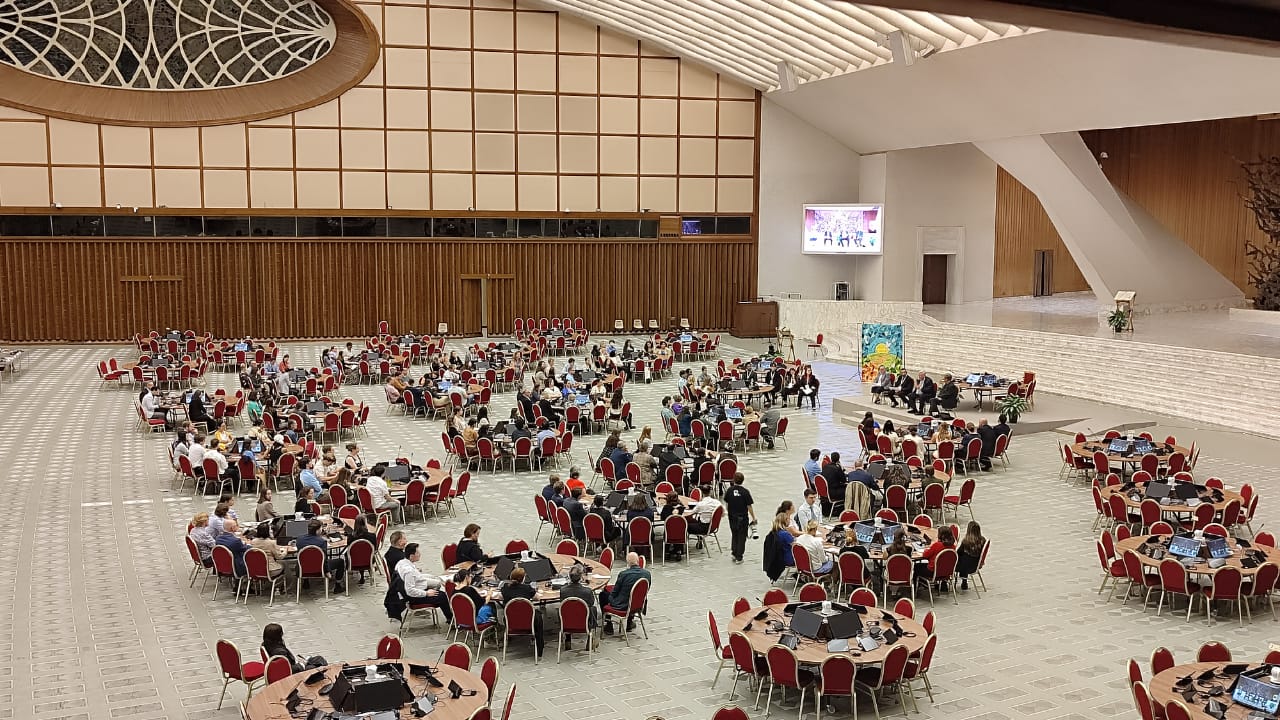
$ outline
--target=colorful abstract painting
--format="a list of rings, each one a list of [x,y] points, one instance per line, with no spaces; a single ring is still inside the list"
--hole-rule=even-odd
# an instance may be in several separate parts
[[[882,367],[895,374],[900,373],[904,366],[904,329],[902,324],[861,324],[861,372],[863,381],[872,382]]]

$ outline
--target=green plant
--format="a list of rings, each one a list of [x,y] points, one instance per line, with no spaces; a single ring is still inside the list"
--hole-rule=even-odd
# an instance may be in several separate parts
[[[1128,312],[1121,309],[1117,309],[1110,312],[1107,317],[1107,321],[1110,327],[1116,332],[1121,332],[1127,327],[1129,318]]]
[[[1001,398],[998,404],[998,410],[1012,421],[1016,422],[1019,416],[1026,411],[1028,407],[1028,403],[1026,398],[1022,396],[1009,394]]]

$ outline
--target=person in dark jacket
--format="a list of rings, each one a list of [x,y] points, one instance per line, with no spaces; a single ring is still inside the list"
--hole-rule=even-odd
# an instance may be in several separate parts
[[[478,538],[481,527],[475,523],[470,523],[464,529],[463,538],[459,541],[457,551],[457,562],[485,563],[488,559],[478,542]]]
[[[516,598],[523,598],[534,602],[536,595],[536,589],[525,581],[526,575],[524,568],[516,567],[512,571],[507,582],[501,588],[501,594],[504,604]],[[536,653],[540,658],[544,651],[543,624],[543,613],[534,610],[533,616]]]
[[[605,505],[606,498],[604,494],[597,494],[594,497],[589,513],[601,517],[603,522],[605,539],[610,545],[621,536],[621,530],[614,520],[613,516]]]
[[[648,570],[640,566],[640,556],[634,552],[629,552],[627,556],[628,567],[619,574],[615,583],[612,587],[601,590],[599,598],[602,611],[611,608],[621,610],[628,608],[630,602],[632,589],[639,580],[643,579],[651,583],[653,578]],[[605,634],[612,635],[614,630],[610,614],[604,613],[605,618],[604,629]],[[629,615],[627,619],[627,632],[634,630],[634,615]]]
[[[563,502],[563,506],[569,513],[573,535],[580,542],[585,541],[585,531],[583,522],[588,512],[581,500],[584,493],[583,488],[575,487],[571,492],[570,497]]]
[[[937,387],[935,381],[924,372],[920,372],[918,378],[915,391],[909,397],[908,412],[912,414],[923,414],[926,402],[933,407],[937,394]]]
[[[826,481],[829,497],[823,499],[823,509],[824,515],[831,515],[834,505],[842,505],[845,498],[848,479],[846,472],[841,465],[839,452],[832,452],[829,457],[829,462],[822,467],[821,475]]]
[[[898,407],[898,401],[900,400],[909,407],[911,402],[909,398],[914,391],[915,387],[915,382],[908,372],[903,371],[900,376],[896,392],[888,396],[894,408]]]
[[[329,664],[322,656],[314,656],[307,658],[305,664],[300,662],[287,647],[283,640],[283,630],[281,624],[271,623],[264,627],[263,633],[262,648],[268,658],[278,656],[286,658],[290,662],[293,673],[299,673],[310,667],[323,667]]]
[[[939,390],[936,398],[931,404],[931,413],[937,414],[946,419],[952,419],[950,411],[955,409],[958,405],[959,399],[959,390],[951,374],[944,374],[943,379],[943,384]],[[939,406],[943,412],[939,414]]]

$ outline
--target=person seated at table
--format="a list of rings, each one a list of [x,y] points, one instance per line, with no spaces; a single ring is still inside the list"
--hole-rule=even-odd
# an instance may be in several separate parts
[[[226,502],[219,502],[215,507],[212,516],[209,517],[209,525],[214,536],[216,537],[226,532],[225,523],[229,520],[235,520],[230,515],[230,508]]]
[[[814,480],[817,476],[821,474],[821,450],[817,448],[812,448],[809,453],[809,459],[803,464],[803,470],[810,481]]]
[[[245,554],[250,547],[239,537],[239,527],[237,521],[230,519],[225,519],[223,526],[223,532],[217,535],[215,543],[230,550],[233,556],[234,568],[234,575],[241,577],[246,575]]]
[[[938,446],[945,442],[953,442],[953,437],[951,425],[945,422],[939,424],[933,431],[928,440]]]
[[[924,440],[917,434],[918,426],[914,424],[906,427],[904,433],[901,437],[903,442],[910,440],[915,443],[918,455],[923,456],[924,450]]]
[[[638,517],[644,517],[651,521],[655,521],[655,513],[654,508],[650,506],[646,500],[646,495],[643,493],[635,493],[626,498],[625,522],[628,530],[632,520]],[[628,533],[625,539],[624,545],[631,545],[632,543]]]
[[[931,403],[931,412],[945,419],[949,419],[953,417],[951,413],[958,405],[960,392],[952,375],[948,373],[943,375],[943,384],[939,390],[935,401]]]
[[[977,433],[975,425],[971,422],[967,424],[965,432],[960,439],[956,449],[955,456],[957,460],[955,464],[955,471],[964,475],[967,471],[968,449],[971,440],[975,439],[982,440],[981,436]],[[982,457],[980,452],[979,461],[979,466],[988,471],[992,465],[989,457]]]
[[[319,518],[312,518],[308,524],[307,533],[296,539],[293,543],[299,552],[306,546],[316,546],[326,553],[325,571],[331,578],[333,584],[331,589],[335,593],[342,593],[345,589],[343,583],[346,570],[346,560],[340,557],[332,557],[328,555],[329,542],[327,538],[319,534],[325,525]],[[309,580],[303,580],[303,589],[309,588]],[[309,489],[304,489],[304,494],[309,494]]]
[[[258,524],[254,530],[250,544],[253,548],[262,550],[266,553],[268,560],[268,573],[273,579],[284,573],[284,567],[280,562],[288,553],[287,548],[279,547],[275,540],[271,537],[271,528],[269,522],[263,522]]]
[[[688,530],[691,535],[703,535],[708,532],[716,510],[721,507],[721,502],[711,494],[710,487],[706,487],[703,492],[703,498],[685,512],[688,519]]]
[[[227,428],[227,421],[224,419],[218,422],[217,428],[214,433],[213,438],[214,442],[220,451],[225,452],[234,441],[234,437]]]
[[[848,482],[847,474],[840,462],[840,453],[832,451],[829,457],[829,461],[823,466],[821,474],[826,480],[828,488],[828,497],[824,499],[823,506],[824,514],[832,516],[834,506],[838,504],[842,506],[845,495],[845,488]]]
[[[373,509],[376,513],[388,512],[400,507],[399,501],[391,497],[390,487],[383,478],[387,466],[379,464],[375,466],[363,484],[369,492]]]
[[[662,405],[660,411],[661,422],[664,429],[670,426],[671,421],[676,420],[676,414],[671,410],[672,400],[671,396],[664,396],[661,401]]]
[[[517,396],[516,401],[522,415],[527,422],[533,422],[535,418],[534,409],[534,398],[530,389],[522,387]]]
[[[389,547],[384,556],[385,561],[384,566],[394,571],[400,560],[405,559],[405,548],[408,543],[407,537],[403,531],[396,530],[392,532],[389,538]]]
[[[794,542],[794,536],[791,531],[791,515],[786,512],[780,512],[775,515],[771,528],[764,540],[763,549],[763,568],[766,574],[772,582],[776,582],[785,572],[786,568],[794,566],[792,546]]]
[[[815,490],[811,487],[804,490],[804,500],[796,512],[793,522],[796,527],[801,528],[807,527],[808,522],[815,521],[819,523],[823,523],[823,517],[822,506]]]
[[[550,503],[558,505],[562,502],[566,491],[566,486],[557,473],[551,473],[546,486],[541,490],[541,496]],[[556,498],[560,498],[559,502]]]
[[[1002,413],[998,417],[998,424],[993,428],[997,435],[1003,435],[1008,436],[1013,432],[1007,422],[1008,419],[1006,415]]]
[[[273,376],[281,372],[281,369],[274,356],[266,356],[262,365],[262,372],[269,377]]]
[[[331,483],[343,466],[336,458],[335,448],[327,445],[322,448],[320,457],[313,462],[312,467],[322,484],[326,485]]]
[[[556,404],[557,400],[550,399],[544,395],[537,402],[538,407],[543,417],[553,424],[558,424],[562,415],[561,409]],[[552,393],[556,393],[556,399],[560,398],[558,392],[553,387],[548,388]]]
[[[286,646],[283,639],[283,629],[279,624],[271,623],[264,627],[262,643],[262,649],[268,658],[279,656],[284,657],[290,662],[292,673],[300,673],[309,668],[319,668],[327,666],[328,662],[324,657],[317,655],[305,659],[305,664],[300,662]]]
[[[190,400],[188,404],[187,413],[193,424],[203,424],[207,428],[216,428],[216,423],[213,417],[206,409],[206,405],[208,398],[203,391],[198,389],[192,392]]]
[[[627,557],[627,568],[620,573],[612,587],[601,590],[599,597],[602,613],[605,617],[604,628],[604,633],[611,636],[614,632],[611,615],[602,612],[609,608],[621,610],[629,607],[632,588],[641,578],[652,584],[652,574],[645,568],[640,566],[640,556],[635,552],[628,552]],[[634,616],[628,616],[626,623],[627,632],[634,630]],[[637,609],[636,612],[643,612],[643,609]]]
[[[965,534],[958,547],[958,559],[956,572],[961,579],[961,590],[968,590],[968,577],[978,571],[982,552],[986,543],[986,539],[982,534],[980,526],[976,521],[970,521],[967,526]]]
[[[692,422],[694,418],[691,406],[687,405],[683,405],[680,410],[677,416],[677,424],[680,436],[685,438],[692,436]]]
[[[578,466],[574,465],[569,468],[569,476],[564,483],[566,493],[571,491],[576,488],[587,489],[587,483],[581,478],[581,470]]]
[[[279,363],[279,368],[281,373],[289,373],[293,368],[290,359],[289,353],[285,353]]]
[[[976,433],[982,440],[981,458],[986,461],[983,465],[983,470],[989,470],[991,466],[990,458],[994,455],[995,445],[996,439],[999,434],[994,427],[990,426],[986,418],[981,418],[976,429]]]
[[[301,444],[302,431],[291,417],[284,424],[282,430],[285,440],[292,444]]]
[[[180,428],[177,432],[176,437],[170,448],[172,465],[175,470],[181,468],[181,462],[180,458],[186,457],[191,443],[190,436],[186,431]]]
[[[583,581],[587,572],[580,566],[575,565],[570,568],[568,575],[569,582],[560,588],[559,596],[561,600],[568,598],[579,598],[588,606],[588,628],[593,630],[599,626],[599,610],[597,606],[597,597]],[[572,635],[566,635],[563,640],[563,650],[572,650]],[[588,637],[588,643],[593,641]]]
[[[626,466],[633,460],[633,456],[629,451],[628,444],[624,441],[619,440],[609,456],[613,464],[615,472],[614,481],[627,479]]]
[[[403,381],[398,374],[392,376],[384,386],[384,393],[386,400],[389,404],[405,404],[404,394],[408,386]]]
[[[823,540],[818,537],[819,522],[811,519],[803,526],[804,530],[795,540],[795,544],[799,545],[807,551],[813,571],[819,575],[830,572],[833,567],[834,563],[828,556],[825,549]]]
[[[922,562],[917,562],[914,571],[914,575],[917,580],[926,583],[934,578],[936,556],[944,549],[954,549],[956,545],[955,538],[950,525],[944,524],[937,529],[937,538],[922,554]],[[948,590],[946,580],[938,582],[934,589],[944,592]]]
[[[255,520],[261,524],[278,516],[273,505],[273,495],[272,490],[264,485],[260,489],[255,510]]]
[[[888,437],[891,444],[891,456],[895,456],[900,455],[901,437],[892,420],[886,420],[883,426],[880,434]]]
[[[475,450],[479,438],[478,423],[477,419],[473,417],[467,420],[466,424],[461,433],[464,443],[468,450]]]
[[[501,587],[500,592],[503,602],[507,603],[516,598],[523,598],[532,601],[536,599],[537,591],[532,585],[526,582],[526,570],[521,567],[517,567],[512,570],[508,579]],[[537,656],[542,657],[544,650],[543,625],[543,613],[534,611],[534,632],[535,648]]]
[[[621,536],[622,531],[617,525],[612,514],[609,509],[605,504],[606,496],[603,494],[596,494],[593,497],[589,513],[601,517],[604,528],[604,536],[607,543],[611,544]]]
[[[800,392],[800,387],[798,383],[798,377],[794,369],[787,367],[784,371],[782,379],[775,387],[780,387],[780,393],[782,397],[782,407],[788,407],[790,396],[794,395],[798,396]],[[799,407],[799,399],[797,396],[797,407]]]
[[[367,540],[376,552],[378,545],[378,541],[376,535],[369,530],[368,521],[365,515],[360,515],[355,518],[351,527],[344,527],[344,533],[347,537],[349,544],[359,540]],[[361,569],[358,584],[363,585],[366,579],[366,571]]]
[[[860,458],[854,460],[853,470],[847,474],[846,479],[850,484],[855,482],[863,484],[879,502],[883,497],[881,487],[879,483],[865,467],[865,461]],[[886,468],[886,474],[888,474],[888,468]]]
[[[286,373],[278,373],[271,381],[270,387],[273,389],[277,397],[282,400],[288,397],[291,393],[290,376]]]
[[[157,419],[165,421],[166,427],[170,427],[171,421],[168,411],[159,407],[159,402],[153,390],[151,381],[145,381],[142,392],[140,393],[139,402],[147,418],[152,419]]]
[[[521,438],[532,438],[532,435],[528,429],[527,423],[523,417],[515,417],[508,425],[508,435],[513,443]]]
[[[458,544],[457,553],[457,562],[463,562],[484,563],[488,561],[488,557],[479,544],[479,535],[482,527],[475,523],[470,523],[464,528],[463,535]]]
[[[210,515],[206,512],[199,512],[191,519],[192,527],[188,534],[195,543],[204,567],[208,568],[213,566],[212,551],[216,541],[217,534],[210,526]]]
[[[360,470],[363,466],[363,462],[361,453],[361,449],[355,442],[345,444],[347,454],[344,461],[344,466],[354,473]]]
[[[256,426],[260,426],[263,413],[264,407],[260,401],[260,397],[257,390],[251,390],[246,401],[246,411],[248,415],[250,423]]]
[[[570,490],[570,496],[564,500],[562,506],[568,511],[571,523],[572,533],[580,543],[586,539],[583,522],[588,512],[582,501],[584,494],[584,489],[579,486]]]
[[[623,399],[623,394],[621,389],[616,389],[612,395],[609,406],[608,415],[610,421],[624,423],[627,430],[634,429],[632,413],[623,414],[625,403]]]
[[[327,502],[327,496],[323,485],[314,471],[311,458],[304,455],[298,460],[299,473],[298,480],[300,485],[312,490],[317,502],[323,503]]]
[[[293,510],[294,513],[305,513],[310,514],[313,512],[312,503],[315,497],[313,488],[306,486],[301,486],[296,491],[297,496]]]
[[[673,491],[666,494],[664,498],[664,503],[658,517],[658,521],[664,521],[672,515],[677,514],[683,515],[686,508],[680,501],[680,496]]]
[[[658,461],[652,454],[652,441],[642,437],[638,442],[638,449],[631,459],[640,467],[639,484],[643,487],[648,488],[653,486],[656,481],[656,474],[658,466]]]

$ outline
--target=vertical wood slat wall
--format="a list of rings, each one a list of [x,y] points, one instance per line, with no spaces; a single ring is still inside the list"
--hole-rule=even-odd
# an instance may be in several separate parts
[[[514,316],[582,316],[589,330],[606,331],[620,318],[629,329],[634,318],[666,327],[670,318],[687,317],[697,329],[724,330],[731,326],[734,303],[753,296],[756,245],[752,238],[702,239],[519,240],[367,239],[357,240],[236,238],[204,239],[6,238],[0,245],[0,339],[8,341],[93,341],[126,339],[136,333],[169,327],[209,331],[220,338],[249,334],[261,338],[362,337],[374,333],[378,320],[390,320],[393,329],[433,334],[439,322],[448,322],[452,334],[478,334],[480,327],[480,282],[461,277],[476,274],[510,275],[514,278],[489,280],[490,334],[509,333]]]
[[[1238,163],[1280,153],[1280,121],[1248,117],[1157,126],[1088,131],[1081,135],[1095,154],[1108,153],[1101,166],[1110,181],[1249,295],[1245,249],[1248,240],[1263,238],[1241,196],[1248,192]],[[993,292],[998,297],[1031,294],[1034,249],[1055,249],[1055,292],[1089,289],[1035,195],[1001,169],[997,185],[996,245]]]

